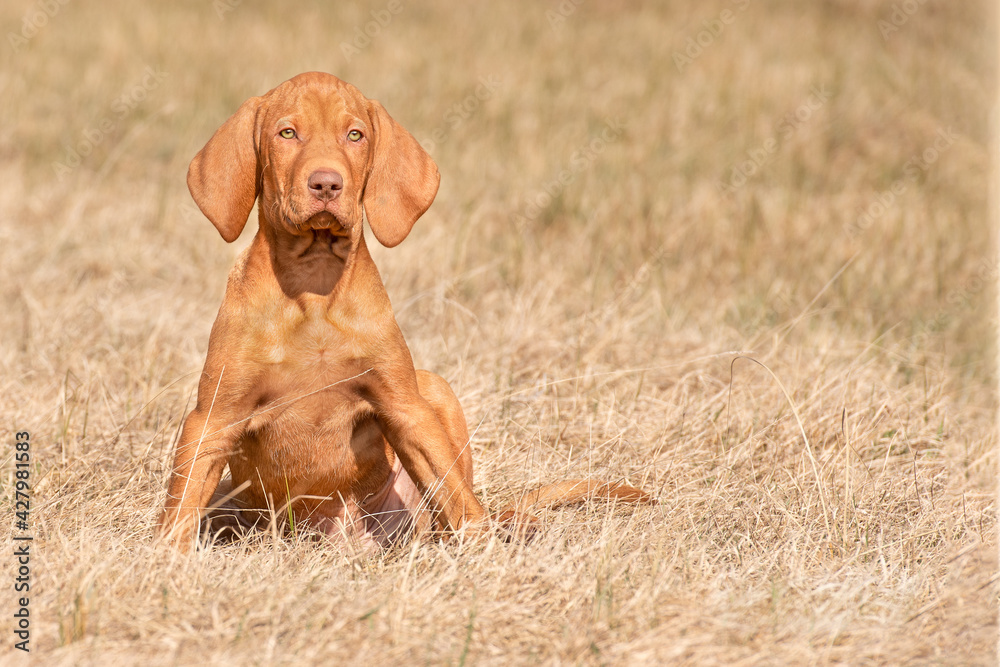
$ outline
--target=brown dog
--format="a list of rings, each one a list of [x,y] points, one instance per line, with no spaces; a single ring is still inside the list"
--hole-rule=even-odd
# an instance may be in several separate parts
[[[231,272],[225,297],[212,330],[196,406],[184,423],[158,533],[183,550],[191,546],[208,509],[224,527],[250,527],[277,514],[299,525],[384,545],[415,529],[455,530],[467,524],[482,526],[487,515],[472,490],[472,462],[464,413],[448,384],[437,375],[415,369],[363,236],[363,211],[377,240],[391,248],[402,241],[436,196],[440,176],[430,156],[379,104],[330,74],[303,73],[244,104],[225,122],[189,165],[188,185],[194,200],[228,243],[238,238],[259,196],[259,231]],[[649,497],[634,487],[577,481],[542,488],[502,515],[510,521],[531,504],[555,505],[600,496],[641,502]],[[227,462],[232,479],[219,484]]]

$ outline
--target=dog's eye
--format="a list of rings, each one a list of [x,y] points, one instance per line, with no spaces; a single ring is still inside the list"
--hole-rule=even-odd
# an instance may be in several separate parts
[[[348,139],[352,141],[352,142],[356,142],[360,140],[363,136],[361,132],[357,130],[352,130],[347,135]]]
[[[287,128],[280,131],[280,136],[287,139],[292,139],[296,137],[295,129]]]

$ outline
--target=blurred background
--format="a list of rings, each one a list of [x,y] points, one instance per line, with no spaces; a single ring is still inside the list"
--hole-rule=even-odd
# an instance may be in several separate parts
[[[405,283],[431,283],[437,266],[456,276],[492,263],[462,287],[486,292],[547,281],[556,292],[587,293],[580,303],[599,303],[631,284],[641,267],[644,284],[627,295],[651,334],[711,334],[723,347],[750,348],[803,313],[789,340],[822,327],[844,342],[878,343],[898,353],[902,372],[929,354],[942,355],[961,378],[992,378],[994,234],[988,219],[990,117],[996,88],[990,3],[923,4],[911,15],[880,2],[754,3],[544,3],[496,6],[301,3],[297,6],[229,0],[144,7],[111,2],[85,5],[50,3],[10,3],[4,11],[3,111],[10,124],[0,140],[5,192],[7,300],[49,278],[82,289],[177,292],[179,281],[199,281],[204,274],[191,251],[223,268],[232,256],[192,208],[183,183],[188,160],[241,101],[307,69],[333,72],[379,101],[431,151],[442,172],[442,193],[416,233],[434,236],[448,248]],[[67,322],[35,314],[33,344],[47,348],[60,338],[42,333]],[[25,233],[45,248],[45,263],[20,238]],[[91,319],[85,336],[108,330]],[[203,286],[219,295],[219,281],[209,277]],[[3,310],[22,320],[24,305]]]
[[[440,372],[455,386],[476,436],[477,478],[489,500],[535,480],[597,468],[650,483],[692,518],[673,527],[693,549],[727,549],[734,526],[707,525],[705,502],[719,502],[719,517],[766,499],[745,481],[725,487],[719,470],[753,469],[752,482],[814,474],[806,458],[774,458],[783,446],[799,451],[800,434],[783,394],[762,369],[745,365],[726,406],[733,353],[743,351],[773,368],[799,406],[825,475],[861,479],[883,461],[888,487],[873,485],[843,507],[843,543],[824,552],[849,569],[854,540],[868,539],[859,506],[883,512],[902,568],[929,567],[926,584],[887,593],[892,612],[873,625],[846,597],[838,603],[855,637],[895,627],[899,650],[926,657],[949,636],[956,646],[994,646],[996,594],[980,592],[968,609],[973,635],[956,634],[944,619],[919,631],[903,622],[941,592],[948,561],[974,534],[994,551],[968,571],[995,569],[996,249],[995,205],[996,15],[995,3],[858,0],[562,1],[486,3],[187,1],[160,3],[15,1],[0,6],[0,118],[0,423],[37,433],[53,567],[70,571],[79,558],[74,526],[84,515],[122,532],[104,552],[147,543],[178,422],[189,407],[228,270],[257,229],[252,218],[240,240],[228,247],[194,206],[184,184],[188,161],[241,102],[305,70],[330,71],[378,101],[431,152],[443,176],[437,200],[404,244],[390,251],[369,242],[418,365]],[[114,604],[100,594],[81,604],[70,574],[49,583],[47,647],[64,646],[102,626],[107,637],[146,636],[113,611],[81,630],[73,608]],[[790,595],[784,622],[758,630],[764,647],[787,640],[790,660],[879,658],[880,653],[816,653],[841,631],[801,622],[817,599]],[[718,601],[718,613],[746,617],[772,584],[745,573],[739,589],[764,591],[745,606]],[[802,525],[830,532],[826,490],[803,504]],[[703,646],[730,647],[693,655],[738,658],[740,643],[721,630],[708,632]],[[613,632],[593,645],[626,655],[635,647]],[[754,546],[761,554],[794,551],[777,535]],[[579,655],[557,641],[547,659],[572,661]],[[919,503],[924,479],[936,506]],[[651,657],[667,650],[649,634]],[[138,584],[131,605],[149,592]]]

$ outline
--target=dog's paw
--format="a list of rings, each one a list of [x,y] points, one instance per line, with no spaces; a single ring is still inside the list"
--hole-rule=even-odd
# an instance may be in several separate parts
[[[512,510],[508,510],[497,513],[491,518],[500,538],[507,542],[517,541],[524,542],[530,542],[536,535],[540,526],[539,520],[533,515]]]

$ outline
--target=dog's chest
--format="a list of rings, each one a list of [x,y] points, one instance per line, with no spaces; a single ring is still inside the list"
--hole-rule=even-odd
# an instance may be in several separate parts
[[[309,376],[323,376],[323,380],[329,379],[328,375],[352,370],[363,353],[356,334],[335,323],[335,318],[329,316],[325,308],[311,304],[299,304],[289,303],[268,310],[259,314],[252,326],[253,334],[250,341],[250,353],[257,361],[269,367],[271,373],[292,376],[305,375],[297,381],[309,383]]]
[[[270,298],[256,302],[244,315],[244,355],[252,365],[254,405],[237,453],[229,459],[235,481],[251,480],[256,492],[285,492],[286,479],[293,486],[292,493],[312,494],[349,493],[359,484],[364,488],[384,482],[389,469],[382,433],[363,391],[370,360],[358,341],[365,339],[346,327],[344,318],[330,313],[329,304],[319,299]]]
[[[348,338],[330,324],[321,322],[302,322],[283,335],[264,343],[259,379],[255,384],[259,391],[256,408],[249,425],[251,431],[278,430],[296,440],[301,440],[304,435],[322,431],[324,439],[349,440],[352,427],[370,408],[357,391],[366,370]]]

